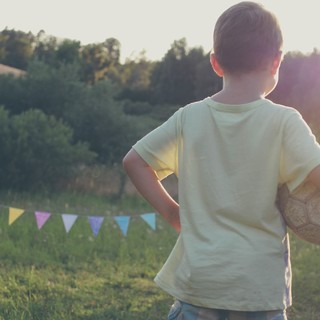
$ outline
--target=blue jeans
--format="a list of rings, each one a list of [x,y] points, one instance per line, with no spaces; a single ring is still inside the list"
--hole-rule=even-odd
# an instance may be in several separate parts
[[[222,310],[205,308],[196,306],[183,302],[176,300],[171,308],[167,319],[170,320],[287,320],[286,312],[282,310],[271,311],[253,312],[245,312]]]

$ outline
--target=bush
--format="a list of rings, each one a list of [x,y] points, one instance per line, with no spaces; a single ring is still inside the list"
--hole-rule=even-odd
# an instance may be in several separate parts
[[[88,142],[91,149],[98,155],[97,161],[102,164],[112,165],[121,163],[123,157],[135,142],[145,134],[155,127],[154,120],[142,115],[136,116],[126,114],[123,110],[124,101],[119,101],[115,98],[118,92],[117,86],[106,80],[101,80],[88,88],[85,99],[77,106],[77,110],[68,120],[68,122],[74,130],[76,140]]]
[[[124,114],[133,115],[137,115],[135,116],[150,114],[153,108],[153,107],[150,103],[141,101],[142,102],[138,101],[125,100],[124,102],[123,111],[126,113]]]
[[[0,164],[1,168],[0,175],[0,187],[26,190],[31,188],[52,187],[63,178],[69,177],[78,165],[91,161],[95,156],[88,148],[87,144],[79,143],[74,144],[72,140],[73,133],[71,129],[60,121],[56,120],[53,116],[48,116],[39,110],[29,110],[21,114],[10,117],[8,113],[4,108],[0,108]]]

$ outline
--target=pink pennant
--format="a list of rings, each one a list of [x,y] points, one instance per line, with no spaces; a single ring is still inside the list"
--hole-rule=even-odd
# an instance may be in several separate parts
[[[51,214],[47,212],[35,212],[35,216],[38,228],[40,230],[47,221],[50,218]]]

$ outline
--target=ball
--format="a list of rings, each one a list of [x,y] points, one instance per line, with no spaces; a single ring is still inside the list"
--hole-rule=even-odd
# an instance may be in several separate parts
[[[305,182],[292,192],[289,191],[287,185],[283,185],[279,188],[278,193],[277,201],[279,209],[288,227],[292,230],[295,235],[304,240],[316,244],[320,245],[320,189],[310,182]]]

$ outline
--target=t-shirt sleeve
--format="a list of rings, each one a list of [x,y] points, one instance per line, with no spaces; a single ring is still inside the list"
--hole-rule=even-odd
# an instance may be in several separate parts
[[[288,118],[284,126],[283,144],[281,162],[281,181],[287,183],[290,192],[296,188],[305,180],[307,176],[316,166],[320,165],[320,147],[315,137],[310,128],[302,118],[300,114],[295,111]]]
[[[155,171],[159,179],[161,180],[173,173],[178,174],[178,153],[181,125],[181,115],[182,109],[180,109],[165,122],[145,136],[134,145],[133,148]]]

